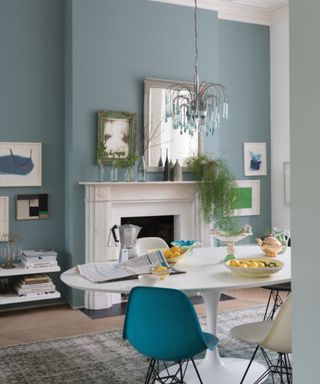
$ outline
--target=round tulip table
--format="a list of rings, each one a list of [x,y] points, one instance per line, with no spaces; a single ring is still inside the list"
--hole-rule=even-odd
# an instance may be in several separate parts
[[[291,255],[289,247],[284,254],[277,256],[277,259],[283,261],[284,267],[278,272],[268,277],[255,278],[239,276],[228,270],[222,262],[227,252],[225,247],[214,247],[212,248],[196,248],[192,253],[187,255],[176,264],[177,269],[187,272],[184,274],[172,275],[156,284],[155,286],[178,289],[188,293],[200,293],[204,298],[207,320],[207,331],[216,335],[216,330],[219,299],[222,290],[250,288],[289,282],[291,278]],[[207,350],[205,357],[201,360],[197,360],[197,365],[204,384],[218,383],[229,384],[239,384],[248,364],[248,360],[229,357],[221,358],[217,349],[213,351]],[[132,288],[142,284],[137,280],[130,280],[107,283],[93,283],[79,275],[75,267],[61,274],[61,280],[67,285],[77,289],[99,291],[114,293],[129,293]],[[260,248],[254,245],[236,246],[236,257],[260,257],[264,256]],[[244,384],[253,383],[265,371],[265,367],[254,361],[247,375]],[[197,376],[189,364],[186,379],[186,383],[198,383]]]

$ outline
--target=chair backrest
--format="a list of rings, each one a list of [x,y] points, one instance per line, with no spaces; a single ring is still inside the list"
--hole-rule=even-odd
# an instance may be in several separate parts
[[[162,238],[158,237],[146,237],[142,238],[138,238],[136,244],[137,254],[140,255],[146,252],[147,250],[152,249],[169,248],[168,244]]]
[[[207,348],[199,322],[193,306],[186,294],[179,290],[154,287],[135,287],[130,292],[123,332],[123,338],[128,340],[135,349],[146,356],[156,360],[161,360],[174,361],[188,359],[203,351]]]
[[[292,299],[290,294],[280,308],[276,314],[275,318],[274,318],[272,327],[268,335],[264,341],[260,345],[269,349],[276,352],[283,353],[291,353],[292,347],[291,343],[292,319],[291,311],[292,309]]]

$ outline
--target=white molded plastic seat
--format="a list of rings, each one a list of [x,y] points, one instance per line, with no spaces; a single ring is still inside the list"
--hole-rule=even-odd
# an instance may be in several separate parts
[[[268,365],[268,369],[262,377],[266,377],[270,372],[272,374],[277,373],[281,375],[286,375],[288,382],[291,383],[292,375],[290,362],[288,354],[292,353],[291,336],[292,321],[291,317],[292,299],[290,294],[287,299],[276,313],[273,320],[264,321],[249,323],[237,326],[231,329],[230,332],[232,336],[251,345],[257,345],[256,349],[244,375],[241,382],[242,384],[258,349],[261,349],[266,358],[265,348],[279,354],[279,357],[277,365],[269,364],[267,360]],[[260,382],[261,378],[255,382]]]
[[[142,238],[138,238],[136,242],[136,247],[138,256],[145,253],[149,250],[152,249],[169,248],[168,244],[162,238],[158,237],[146,237]]]

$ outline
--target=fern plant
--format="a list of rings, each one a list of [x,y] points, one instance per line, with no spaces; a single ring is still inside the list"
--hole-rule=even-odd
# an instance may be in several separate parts
[[[235,229],[237,225],[237,219],[232,214],[234,205],[237,197],[236,192],[236,185],[234,176],[225,162],[219,159],[212,159],[206,155],[200,153],[200,155],[189,157],[186,162],[186,166],[190,169],[197,183],[200,199],[201,207],[203,214],[204,222],[209,223],[214,222],[214,226],[229,233]]]

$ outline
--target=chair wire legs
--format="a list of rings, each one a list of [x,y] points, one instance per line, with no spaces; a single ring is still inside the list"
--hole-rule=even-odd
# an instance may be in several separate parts
[[[258,350],[260,349],[265,360],[267,364],[267,370],[252,384],[258,384],[264,381],[267,376],[271,375],[272,383],[275,384],[274,377],[275,374],[280,376],[280,384],[292,384],[292,368],[290,360],[288,354],[278,353],[278,357],[276,363],[272,362],[264,349],[258,345],[255,350],[250,361],[242,378],[240,384],[243,384],[246,376],[253,361]]]
[[[202,380],[200,376],[199,372],[193,359],[190,359],[176,362],[176,365],[170,367],[165,361],[161,362],[151,359],[149,365],[145,380],[145,384],[155,384],[153,383],[162,384],[187,384],[184,380],[185,376],[188,366],[189,362],[191,361],[197,375],[200,384],[203,384]]]
[[[275,290],[271,290],[269,296],[263,320],[265,321],[268,320],[272,320],[277,309],[283,304],[283,300],[279,292],[281,291],[277,289],[273,289]],[[271,308],[269,312],[269,307]],[[288,294],[290,293],[289,291]],[[272,303],[273,301],[273,305]],[[271,307],[272,305],[272,309]]]

